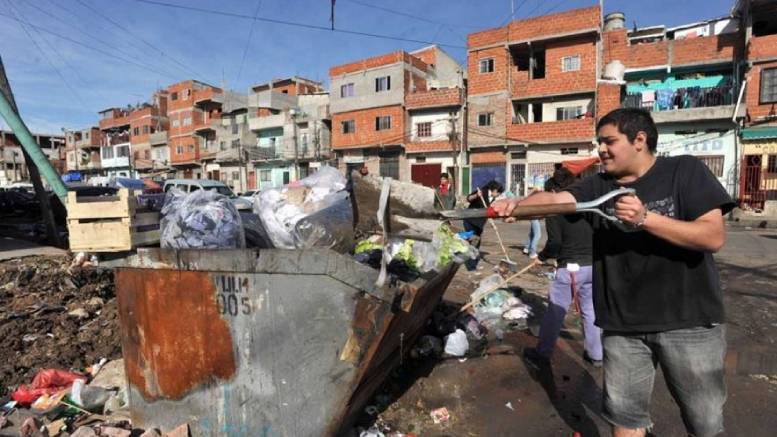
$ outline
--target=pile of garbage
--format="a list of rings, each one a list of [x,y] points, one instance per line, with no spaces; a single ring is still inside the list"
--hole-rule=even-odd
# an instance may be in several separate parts
[[[240,214],[227,196],[208,190],[199,190],[188,194],[174,188],[169,191],[161,212],[160,229],[160,247],[168,249],[191,249],[242,248],[246,246],[244,230]]]
[[[478,250],[459,235],[454,233],[447,224],[441,224],[433,234],[431,242],[405,238],[391,238],[384,244],[380,235],[375,235],[358,242],[354,250],[354,257],[356,261],[377,268],[381,268],[381,260],[386,259],[388,273],[405,282],[411,282],[426,273],[434,271],[440,271],[453,262],[461,264],[478,256]]]
[[[71,266],[73,258],[64,256],[29,257],[0,262],[0,336],[2,343],[0,350],[0,396],[4,395],[20,383],[30,381],[40,368],[81,369],[97,362],[102,358],[113,359],[121,356],[120,333],[112,270],[91,266]]]

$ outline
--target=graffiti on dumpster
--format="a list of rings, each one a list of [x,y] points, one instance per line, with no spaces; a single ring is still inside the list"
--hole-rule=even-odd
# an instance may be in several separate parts
[[[253,306],[249,294],[249,278],[245,276],[235,275],[215,275],[215,282],[217,291],[216,298],[219,314],[234,317],[240,315],[250,315],[253,311]]]

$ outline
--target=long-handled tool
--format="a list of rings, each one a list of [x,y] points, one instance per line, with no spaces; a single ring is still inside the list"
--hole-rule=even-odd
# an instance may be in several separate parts
[[[505,258],[501,261],[507,266],[508,270],[513,272],[517,270],[517,264],[511,260],[506,249],[504,245],[498,229],[492,218],[487,219],[494,231]],[[477,193],[484,207],[486,204],[485,200],[480,189],[481,188],[477,188]]]
[[[489,295],[497,290],[502,288],[507,285],[510,281],[520,276],[528,271],[533,267],[539,263],[539,261],[535,259],[528,265],[522,269],[518,272],[504,279],[497,284],[484,291],[480,293],[476,296],[471,296],[470,302],[466,304],[459,309],[459,313],[465,311],[476,304],[483,299]]]
[[[586,212],[591,212],[597,214],[610,221],[620,223],[620,220],[613,216],[607,214],[598,207],[609,200],[619,196],[635,194],[636,190],[632,188],[619,188],[608,193],[592,201],[575,203],[551,204],[529,205],[517,205],[510,216],[523,219],[540,218],[557,215],[565,215]],[[503,218],[491,207],[484,209],[461,209],[442,211],[439,213],[444,217],[451,219],[486,218]]]

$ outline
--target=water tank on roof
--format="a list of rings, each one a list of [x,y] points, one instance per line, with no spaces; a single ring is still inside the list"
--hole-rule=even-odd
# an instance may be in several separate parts
[[[607,14],[604,18],[604,32],[618,29],[623,29],[625,26],[625,15],[621,12],[612,12],[614,13]]]
[[[613,60],[605,66],[605,69],[603,77],[605,79],[621,81],[623,80],[625,71],[625,67],[621,61],[617,60]]]

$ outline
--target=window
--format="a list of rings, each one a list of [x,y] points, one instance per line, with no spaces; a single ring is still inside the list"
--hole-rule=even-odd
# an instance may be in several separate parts
[[[193,144],[189,144],[187,148],[189,153],[194,152],[194,146]]]
[[[237,171],[232,171],[232,180],[239,180],[239,172]]]
[[[178,154],[179,155],[184,153],[183,148],[184,147],[180,145],[176,147],[176,154]]]
[[[375,118],[375,127],[376,131],[385,130],[391,129],[391,117],[389,116],[380,116]]]
[[[713,156],[698,156],[699,160],[703,162],[716,177],[723,177],[724,156],[720,155]]]
[[[263,182],[270,182],[271,180],[271,170],[260,170],[260,181]]]
[[[142,128],[143,134],[149,134],[150,132],[150,126],[146,125]]]
[[[89,132],[85,132],[84,136],[86,140],[87,139],[88,141],[89,137],[89,134],[90,136]]]
[[[102,159],[112,159],[114,156],[112,147],[105,147],[101,149],[102,155]]]
[[[375,91],[378,92],[390,90],[390,76],[385,76],[383,77],[379,77],[375,79]]]
[[[574,147],[569,147],[563,148],[562,146],[561,150],[561,154],[564,155],[578,154],[578,148]]]
[[[494,59],[492,58],[489,58],[485,59],[481,59],[479,62],[479,71],[481,74],[484,73],[489,73],[494,72]]]
[[[235,135],[239,133],[239,127],[237,123],[233,123],[232,126],[232,134]]]
[[[231,148],[238,148],[240,145],[240,141],[236,139],[237,140],[232,140],[231,144]]]
[[[353,97],[355,96],[354,84],[353,83],[349,83],[347,84],[341,85],[340,89],[342,98]]]
[[[355,122],[356,121],[352,120],[341,121],[342,129],[342,133],[345,134],[350,134],[355,132]]]
[[[138,136],[140,134],[140,130],[139,127],[135,127],[134,129],[133,127],[133,134],[134,136]]]
[[[777,155],[773,154],[770,154],[769,156],[768,154],[767,172],[770,173],[777,173]]]
[[[281,92],[284,94],[288,94],[288,90],[282,90]]]
[[[580,115],[582,115],[582,107],[578,106],[573,107],[561,107],[556,109],[556,120],[560,121],[563,120],[571,120],[579,118]]]
[[[171,99],[172,101],[176,101],[178,98],[178,94],[177,92],[173,92],[172,94],[171,92]]]
[[[130,147],[125,145],[126,146],[121,146],[117,147],[116,152],[116,156],[119,157],[129,157],[130,155]]]
[[[561,62],[561,66],[562,72],[576,71],[580,70],[580,58],[579,54],[574,56],[570,56],[562,57]]]
[[[772,103],[777,102],[777,68],[771,68],[769,69],[764,69],[761,73],[760,103]]]
[[[188,100],[191,95],[191,89],[186,89],[183,91],[183,95],[182,99],[184,100]]]
[[[418,137],[431,137],[431,133],[432,123],[430,122],[425,122],[423,123],[418,123],[416,124],[417,134]]]
[[[189,117],[185,117],[183,120],[183,126],[187,126],[192,124],[192,119],[189,115]]]
[[[491,126],[492,124],[493,113],[480,113],[482,114],[478,114],[478,126]]]
[[[174,128],[178,128],[180,124],[180,123],[178,119],[173,119],[171,122],[171,127]]]
[[[219,149],[222,151],[225,151],[226,149],[226,142],[224,141],[220,141],[219,145]]]

